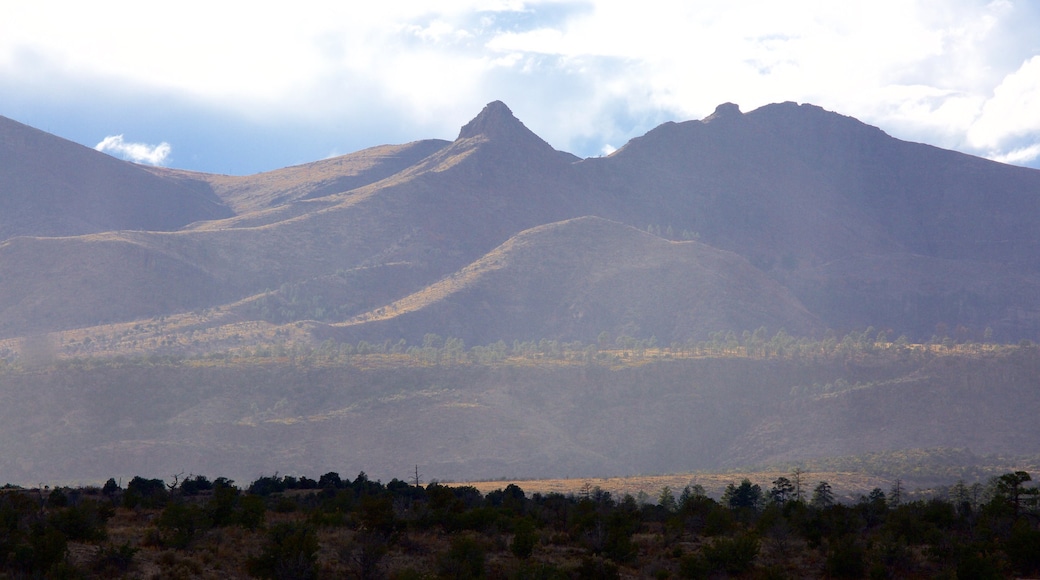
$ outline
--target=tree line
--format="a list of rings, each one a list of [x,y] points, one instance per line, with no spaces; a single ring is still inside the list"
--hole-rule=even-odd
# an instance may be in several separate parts
[[[248,575],[259,578],[618,578],[624,576],[698,578],[726,576],[862,578],[928,577],[995,578],[1040,574],[1040,495],[1027,472],[1009,472],[984,484],[957,484],[939,496],[910,500],[898,480],[887,492],[878,488],[854,501],[838,501],[828,482],[809,482],[803,471],[777,478],[767,490],[746,479],[729,485],[720,498],[709,497],[700,486],[691,484],[676,494],[664,487],[656,498],[621,496],[587,485],[576,494],[527,493],[514,483],[485,494],[467,485],[422,484],[417,470],[414,480],[372,481],[363,471],[351,481],[332,471],[314,479],[303,476],[262,476],[243,488],[224,477],[174,476],[172,481],[134,477],[125,486],[111,478],[103,487],[24,489],[7,485],[0,493],[0,574],[13,577],[105,578],[140,575],[141,570],[159,568],[159,577]],[[119,520],[118,542],[110,524]]]
[[[955,342],[949,337],[933,339],[924,343],[912,343],[905,335],[893,339],[885,332],[869,328],[839,336],[830,333],[822,338],[798,337],[781,330],[771,334],[764,326],[752,331],[721,331],[710,334],[708,339],[662,344],[656,337],[640,338],[603,332],[593,342],[563,341],[552,339],[500,341],[490,344],[467,347],[462,339],[427,333],[419,344],[410,344],[404,339],[377,341],[340,342],[330,339],[318,344],[275,340],[271,343],[205,354],[153,353],[145,355],[116,355],[108,358],[71,356],[48,361],[61,366],[91,366],[113,364],[164,364],[192,361],[262,362],[271,361],[305,364],[446,365],[469,364],[493,365],[509,361],[550,361],[578,363],[622,364],[673,358],[728,357],[817,361],[872,356],[920,357],[947,354],[979,354],[1035,348],[1030,340],[1008,345],[986,342]],[[0,371],[23,369],[34,364],[12,349],[0,350]],[[834,390],[845,390],[847,385],[833,385]]]

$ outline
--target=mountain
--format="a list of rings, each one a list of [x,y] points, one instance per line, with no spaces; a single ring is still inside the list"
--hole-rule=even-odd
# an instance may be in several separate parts
[[[521,232],[479,260],[419,292],[338,325],[355,343],[360,337],[375,340],[404,338],[412,342],[422,342],[417,329],[438,329],[469,344],[484,344],[504,339],[537,340],[541,338],[562,336],[593,343],[602,331],[614,336],[655,336],[665,338],[702,335],[707,329],[740,328],[765,325],[805,335],[820,329],[818,322],[789,292],[738,255],[692,241],[673,242],[622,224],[594,217],[584,217],[540,226]]]
[[[1040,173],[900,140],[853,119],[809,105],[779,103],[746,113],[727,103],[703,120],[663,124],[606,157],[583,159],[556,150],[532,132],[501,102],[490,103],[451,141],[431,140],[377,147],[344,156],[250,176],[221,176],[131,165],[7,120],[0,127],[5,154],[5,203],[20,210],[3,214],[0,273],[0,337],[95,328],[160,318],[199,317],[193,327],[215,329],[249,320],[276,325],[307,322],[316,337],[420,337],[427,333],[458,334],[471,344],[534,337],[585,341],[601,332],[653,335],[664,342],[703,338],[713,332],[767,327],[805,333],[873,327],[919,339],[945,334],[1012,340],[1040,336],[1040,263],[1035,259],[1040,211]],[[593,222],[612,232],[591,245],[578,243]],[[709,280],[742,281],[755,292],[729,292]],[[176,341],[196,353],[212,348],[197,338]],[[617,224],[654,233],[637,237]],[[673,309],[694,314],[676,320]],[[614,224],[583,220],[593,215]]]
[[[162,168],[149,168],[161,177],[179,178],[188,181],[202,181],[211,187],[215,195],[238,214],[247,214],[284,205],[298,200],[318,198],[355,189],[387,178],[405,169],[451,143],[446,141],[431,139],[400,145],[386,145],[374,147],[350,154],[246,177],[205,174]]]
[[[703,120],[663,124],[606,157],[582,159],[555,149],[527,128],[502,102],[489,103],[455,138],[385,146],[247,177],[137,166],[0,118],[0,472],[21,478],[99,477],[169,469],[252,477],[275,468],[314,474],[335,464],[400,478],[418,463],[437,476],[586,475],[705,469],[917,448],[969,447],[979,453],[1037,453],[1036,349],[1027,341],[1040,338],[1040,173],[892,138],[877,128],[812,105],[778,103],[745,113],[727,103]],[[984,339],[1018,347],[955,345]],[[901,334],[932,345],[903,346]],[[194,355],[179,363],[163,355]]]
[[[181,228],[193,222],[231,217],[232,212],[205,184],[165,179],[155,176],[147,169],[70,142],[0,116],[0,241],[15,236],[71,236],[123,229],[169,231]]]

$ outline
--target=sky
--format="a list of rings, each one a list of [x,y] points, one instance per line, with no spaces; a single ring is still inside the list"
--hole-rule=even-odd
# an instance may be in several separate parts
[[[395,0],[379,2],[182,0],[174,3],[145,0],[0,0],[0,114],[84,145],[136,162],[217,173],[248,174],[323,159],[373,146],[429,138],[450,139],[489,102],[501,99],[528,127],[556,148],[584,157],[607,154],[663,122],[704,118],[720,103],[736,102],[744,113],[773,102],[811,103],[879,127],[892,136],[1040,169],[1040,2],[1029,0],[852,0],[658,1]]]

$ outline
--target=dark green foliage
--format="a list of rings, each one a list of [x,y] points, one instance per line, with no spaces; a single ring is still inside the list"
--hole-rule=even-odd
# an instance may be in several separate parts
[[[743,479],[739,486],[733,484],[729,484],[726,489],[723,498],[723,502],[733,508],[748,508],[753,510],[758,508],[762,501],[762,491],[760,486],[747,479]]]
[[[100,489],[61,489],[61,499],[51,491],[0,490],[0,577],[105,577],[133,574],[138,546],[166,547],[164,559],[191,576],[203,573],[195,556],[230,538],[266,539],[248,562],[249,573],[263,578],[394,577],[433,573],[444,578],[666,577],[677,574],[684,578],[751,577],[901,578],[906,577],[977,578],[1032,577],[1040,574],[1040,517],[1025,478],[994,480],[994,496],[978,510],[958,510],[952,500],[907,501],[892,507],[879,489],[854,504],[812,505],[792,499],[763,502],[749,481],[730,485],[724,505],[696,492],[684,493],[674,513],[661,505],[641,505],[628,494],[618,501],[609,492],[589,486],[578,495],[526,494],[515,484],[483,496],[473,487],[431,484],[424,489],[396,479],[385,485],[361,474],[352,482],[325,477],[327,485],[269,497],[243,492],[225,478],[184,480],[212,486],[210,490],[160,489],[154,480],[137,479],[127,489],[137,494],[135,512],[142,512],[144,497],[164,497],[165,506],[150,513],[132,513],[130,519],[155,522],[140,540],[120,545],[104,544],[106,523],[116,508]],[[267,531],[249,532],[263,527],[267,504],[286,506]],[[303,478],[273,476],[263,481],[297,491]],[[86,558],[77,544],[73,558],[67,557],[69,542],[94,544],[94,556]],[[757,497],[752,507],[738,498]],[[786,488],[783,481],[774,481],[774,489]],[[224,526],[240,526],[247,529],[219,530]]]
[[[813,490],[811,501],[812,505],[819,508],[825,508],[834,504],[834,496],[830,484],[822,480]]]
[[[180,483],[179,488],[181,494],[191,496],[204,491],[208,491],[213,489],[213,482],[211,482],[204,476],[198,475],[189,478]]]
[[[708,578],[711,570],[704,556],[700,554],[686,554],[681,557],[679,567],[679,577],[698,580]]]
[[[194,504],[179,501],[175,501],[168,504],[156,522],[161,534],[161,539],[164,545],[179,549],[186,549],[199,533],[208,529],[209,523],[203,510]]]
[[[213,490],[212,498],[207,503],[204,511],[208,521],[212,525],[218,527],[226,526],[234,523],[236,508],[239,502],[239,489],[229,486],[220,486]]]
[[[16,543],[8,556],[8,562],[13,570],[26,575],[35,575],[50,570],[63,562],[67,551],[67,539],[59,530],[38,523],[31,526],[28,533],[23,536],[23,541]]]
[[[521,560],[525,560],[531,556],[538,540],[537,530],[534,524],[530,519],[524,518],[517,520],[514,524],[513,533],[513,537],[510,544],[510,550],[514,556]]]
[[[324,489],[334,489],[341,488],[345,485],[339,474],[335,472],[328,472],[320,477],[318,481],[318,487]]]
[[[64,534],[67,539],[75,541],[95,541],[105,539],[106,535],[105,524],[115,514],[111,505],[93,500],[82,500],[77,505],[52,511],[49,517],[49,524]]]
[[[753,534],[745,533],[730,538],[726,537],[717,538],[708,546],[704,547],[704,558],[709,570],[720,571],[730,574],[742,574],[748,572],[753,566],[759,551],[759,541]]]
[[[47,502],[48,506],[58,508],[68,506],[68,499],[62,488],[56,488],[49,494]]]
[[[359,506],[358,521],[360,529],[377,533],[389,537],[393,535],[398,531],[399,523],[395,515],[391,498],[384,495],[369,495],[362,498]]]
[[[125,507],[132,508],[136,507],[153,508],[162,507],[168,499],[169,495],[165,483],[160,479],[146,479],[136,475],[128,484],[123,496],[123,502]]]
[[[111,545],[99,546],[90,561],[89,566],[90,570],[102,577],[115,577],[123,575],[130,569],[134,557],[139,550],[131,546],[128,541],[118,546]]]
[[[278,580],[309,580],[317,578],[317,554],[319,547],[314,529],[304,524],[288,523],[280,523],[270,527],[267,540],[260,555],[249,562],[249,572],[253,576]]]
[[[1029,519],[1019,519],[1015,524],[1005,545],[1005,550],[1012,567],[1019,574],[1026,576],[1034,576],[1040,573],[1040,532]]]
[[[825,566],[828,576],[835,578],[860,578],[864,576],[866,569],[865,549],[858,544],[853,536],[846,536],[832,544],[828,551]]]
[[[485,573],[486,559],[486,548],[479,539],[470,535],[464,534],[455,537],[451,542],[450,549],[438,559],[438,576],[442,578],[458,579],[459,580],[483,578]]]
[[[489,506],[502,508],[510,511],[515,514],[521,515],[525,513],[526,503],[526,498],[525,494],[521,488],[514,484],[510,484],[506,488],[489,492],[485,497],[485,501]]]
[[[388,552],[390,543],[388,538],[379,532],[367,531],[361,531],[355,536],[351,546],[341,554],[345,560],[353,564],[357,577],[363,580],[373,579],[381,577],[379,565]]]
[[[769,492],[769,496],[774,502],[782,504],[794,498],[795,492],[795,486],[787,477],[780,477],[772,482],[773,485]]]
[[[958,559],[956,566],[956,579],[961,580],[999,580],[1006,577],[1002,572],[998,559],[994,555],[975,548],[966,548]]]
[[[109,478],[104,485],[102,489],[103,494],[107,496],[112,496],[117,492],[121,490],[118,484],[114,478]]]
[[[264,524],[266,507],[262,498],[254,496],[238,497],[236,510],[232,518],[232,523],[240,525],[248,529],[253,530],[260,527]]]

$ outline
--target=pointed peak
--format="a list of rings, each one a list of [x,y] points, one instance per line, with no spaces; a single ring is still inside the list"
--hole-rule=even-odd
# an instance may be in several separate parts
[[[736,118],[743,116],[738,105],[730,102],[726,102],[717,106],[713,114],[703,119],[702,122],[709,122],[721,119]]]
[[[530,132],[513,114],[511,110],[502,102],[496,100],[486,105],[481,112],[461,129],[458,139],[470,138],[482,135],[487,136],[505,135],[516,133],[518,128],[525,132]]]

